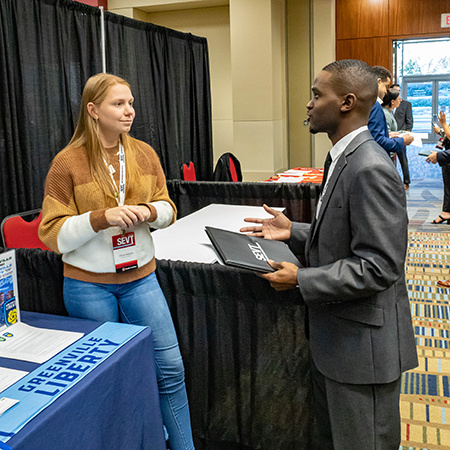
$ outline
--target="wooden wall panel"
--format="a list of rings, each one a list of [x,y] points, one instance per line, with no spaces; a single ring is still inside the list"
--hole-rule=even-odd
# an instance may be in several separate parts
[[[389,37],[381,37],[379,38],[352,39],[344,40],[338,40],[336,50],[336,59],[359,59],[366,62],[370,65],[381,65],[389,69],[391,65],[391,51],[386,51],[386,49],[390,49]]]
[[[450,35],[450,28],[441,28],[440,23],[440,17],[442,13],[450,13],[450,0],[389,0],[389,35],[396,36],[418,37],[423,34],[437,34]]]
[[[440,28],[440,16],[444,13],[450,13],[450,0],[336,0],[336,59],[350,58],[361,59],[372,65],[383,65],[392,71],[392,39],[399,38],[417,38],[431,36],[450,36],[450,28]]]
[[[351,39],[369,37],[386,36],[388,33],[388,22],[389,0],[336,0],[336,39]]]

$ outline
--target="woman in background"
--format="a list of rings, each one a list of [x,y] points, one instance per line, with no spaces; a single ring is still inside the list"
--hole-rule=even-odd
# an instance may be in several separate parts
[[[388,129],[390,137],[398,136],[398,129],[396,120],[392,111],[399,106],[402,100],[397,90],[392,89],[388,89],[384,97],[383,98],[381,106],[383,107],[383,111],[385,115]]]
[[[400,96],[400,92],[395,89],[391,88],[387,90],[381,105],[383,108],[389,133],[389,137],[399,137],[399,132],[404,130],[398,130],[398,125],[394,115],[395,108],[398,108],[402,100]],[[410,177],[409,174],[408,162],[406,154],[406,145],[402,152],[397,154],[397,157],[392,159],[396,165],[396,159],[398,159],[402,168],[403,175],[403,179],[405,190],[409,188]]]
[[[64,302],[70,316],[103,321],[118,321],[151,327],[153,338],[161,408],[164,424],[169,434],[171,450],[194,449],[184,377],[184,368],[172,319],[164,295],[155,276],[155,254],[150,228],[165,228],[175,221],[177,209],[169,197],[162,168],[158,157],[150,146],[129,136],[134,117],[133,98],[129,84],[121,78],[103,73],[90,77],[83,91],[77,127],[69,145],[54,157],[46,182],[42,221],[39,230],[40,239],[51,249],[63,254],[64,270]]]

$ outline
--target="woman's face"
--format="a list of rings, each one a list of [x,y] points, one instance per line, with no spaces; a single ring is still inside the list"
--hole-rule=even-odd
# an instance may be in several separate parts
[[[122,84],[115,84],[107,90],[107,95],[104,101],[98,105],[91,103],[88,104],[88,110],[92,117],[98,121],[100,132],[103,136],[110,138],[118,137],[122,133],[130,131],[135,115],[135,111],[133,105],[134,98],[129,87]]]
[[[392,102],[392,108],[397,108],[400,104],[402,100],[400,96],[399,96],[394,100]]]

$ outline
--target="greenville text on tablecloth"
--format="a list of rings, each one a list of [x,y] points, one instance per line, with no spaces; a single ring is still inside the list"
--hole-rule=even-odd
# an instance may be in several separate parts
[[[89,370],[98,363],[115,348],[121,344],[106,339],[92,337],[85,342],[78,346],[69,353],[58,359],[39,373],[25,384],[21,385],[17,390],[28,392],[34,391],[34,394],[41,395],[53,396],[57,394],[63,389],[67,388],[69,384],[75,381],[82,374]]]

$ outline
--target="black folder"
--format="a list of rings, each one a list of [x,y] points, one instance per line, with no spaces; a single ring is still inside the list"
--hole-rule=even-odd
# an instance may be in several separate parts
[[[426,157],[430,155],[431,154],[431,150],[424,149],[420,151],[419,152],[418,154],[422,156],[426,156]]]
[[[267,260],[270,259],[279,262],[285,261],[290,262],[300,267],[302,265],[284,242],[266,239],[207,226],[205,230],[215,249],[224,264],[266,273],[276,271],[268,264]]]

